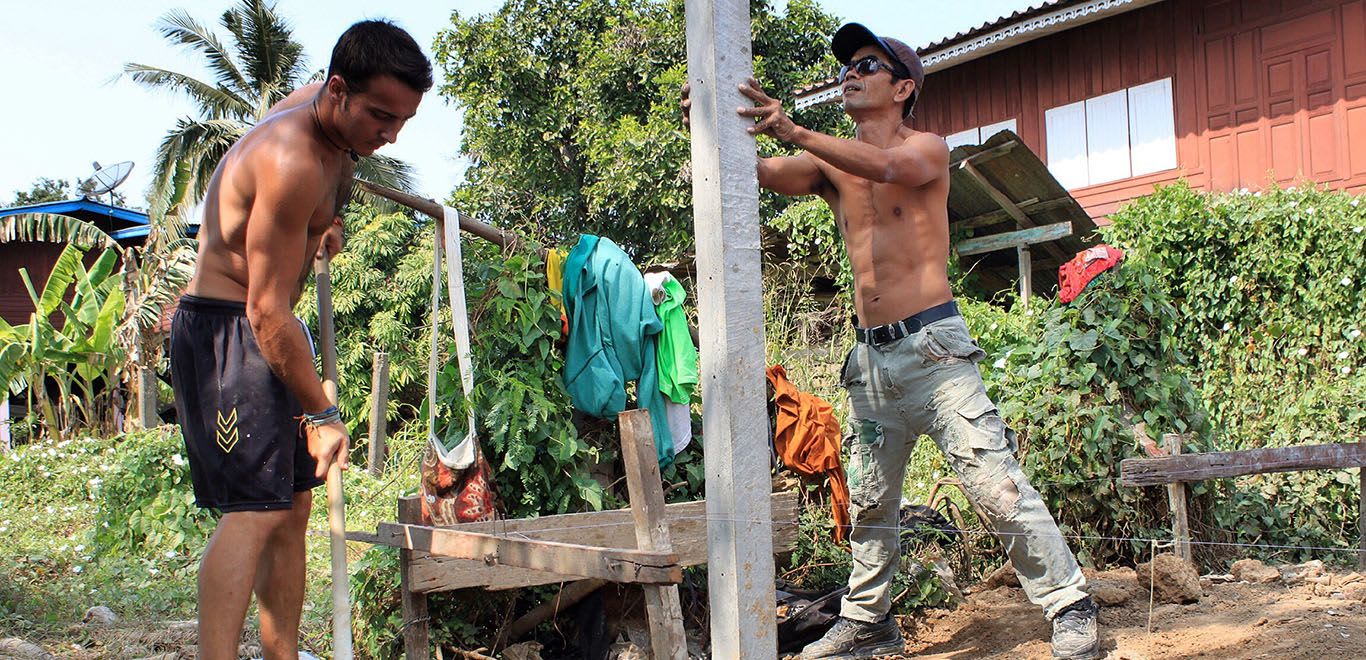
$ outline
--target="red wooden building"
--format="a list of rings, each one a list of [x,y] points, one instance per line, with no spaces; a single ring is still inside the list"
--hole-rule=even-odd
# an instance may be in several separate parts
[[[1126,201],[1152,192],[1153,186],[1184,178],[1197,188],[1223,191],[1308,180],[1357,193],[1366,192],[1366,0],[1053,0],[919,49],[927,73],[923,96],[916,111],[915,128],[944,135],[951,146],[984,142],[999,129],[1013,129],[1093,219],[1108,215]],[[819,85],[801,91],[798,107],[833,98],[829,85]]]

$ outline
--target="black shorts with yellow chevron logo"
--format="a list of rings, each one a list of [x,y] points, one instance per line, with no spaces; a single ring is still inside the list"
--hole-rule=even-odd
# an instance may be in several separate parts
[[[187,448],[197,506],[228,511],[291,509],[293,494],[326,483],[313,475],[317,463],[308,453],[298,420],[302,407],[261,356],[242,303],[186,295],[182,297],[172,323],[170,359],[177,414]]]

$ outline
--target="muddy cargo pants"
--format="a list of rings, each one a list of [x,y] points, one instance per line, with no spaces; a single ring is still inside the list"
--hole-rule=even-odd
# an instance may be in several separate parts
[[[1029,483],[1014,456],[1015,432],[1006,427],[986,392],[976,365],[986,355],[972,340],[961,315],[927,324],[920,332],[882,345],[855,344],[840,375],[851,401],[848,475],[851,497],[853,567],[841,614],[847,618],[869,622],[881,621],[890,611],[892,578],[899,564],[899,511],[907,463],[919,436],[932,437],[962,482],[968,494],[996,530],[1030,601],[1042,607],[1049,620],[1062,609],[1084,597],[1084,579],[1074,556],[1037,491]]]

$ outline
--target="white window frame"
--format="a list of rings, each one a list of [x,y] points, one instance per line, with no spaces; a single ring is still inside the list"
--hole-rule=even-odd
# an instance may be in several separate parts
[[[1045,110],[1045,139],[1048,156],[1048,168],[1063,187],[1070,190],[1117,181],[1178,168],[1171,78],[1167,77],[1100,96]]]

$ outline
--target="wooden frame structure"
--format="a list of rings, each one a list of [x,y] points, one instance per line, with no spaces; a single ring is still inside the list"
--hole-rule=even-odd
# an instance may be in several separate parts
[[[1191,559],[1189,528],[1186,511],[1185,482],[1260,474],[1305,470],[1361,468],[1360,482],[1358,566],[1366,571],[1366,436],[1353,443],[1341,443],[1188,454],[1180,453],[1180,435],[1164,434],[1164,444],[1168,455],[1149,458],[1134,458],[1121,460],[1121,484],[1133,487],[1167,485],[1173,514],[1173,533],[1178,555]]]

